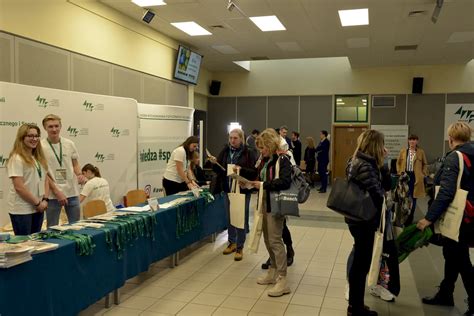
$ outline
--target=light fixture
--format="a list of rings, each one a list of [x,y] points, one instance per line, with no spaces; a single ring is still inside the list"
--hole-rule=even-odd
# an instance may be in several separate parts
[[[338,11],[340,20],[343,27],[349,26],[368,25],[369,25],[369,13],[368,8],[363,8],[365,9],[344,10],[340,10]]]
[[[435,23],[437,22],[439,15],[441,11],[441,9],[443,5],[444,0],[436,0],[435,8],[434,9],[431,19],[432,22]]]
[[[131,0],[133,3],[141,7],[148,7],[165,5],[167,4],[162,0]]]
[[[228,133],[234,129],[242,129],[242,126],[237,122],[231,122],[227,127]]]
[[[198,24],[195,22],[192,21],[188,22],[180,22],[172,23],[170,24],[177,28],[191,36],[195,36],[212,35],[212,33],[211,33],[202,27]]]
[[[273,16],[267,16],[249,17],[252,22],[264,32],[271,31],[278,31],[287,30],[284,26],[280,21],[275,15],[271,15]]]

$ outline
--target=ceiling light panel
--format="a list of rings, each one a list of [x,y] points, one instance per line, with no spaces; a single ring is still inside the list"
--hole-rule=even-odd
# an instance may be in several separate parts
[[[211,33],[195,22],[191,21],[192,22],[182,22],[170,23],[170,24],[184,32],[191,36],[199,36],[212,35],[212,33]]]
[[[365,9],[344,10],[340,10],[338,11],[340,20],[343,27],[350,26],[369,25],[369,13],[368,8],[363,8]]]
[[[275,15],[271,15],[273,16],[265,16],[249,17],[252,22],[262,31],[264,32],[273,31],[282,31],[287,29],[284,26],[280,21]]]
[[[148,7],[165,5],[167,4],[162,0],[132,0],[133,3],[141,7]]]

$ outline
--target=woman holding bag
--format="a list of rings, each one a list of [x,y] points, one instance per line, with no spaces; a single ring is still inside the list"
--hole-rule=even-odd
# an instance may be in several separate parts
[[[213,157],[208,157],[213,165],[213,169],[217,175],[216,181],[217,187],[221,187],[224,192],[229,193],[231,188],[231,182],[228,176],[228,169],[231,168],[230,173],[234,172],[247,179],[252,180],[258,176],[255,167],[255,160],[254,155],[245,144],[244,132],[240,129],[233,129],[229,134],[229,143],[222,149],[217,158]],[[237,228],[230,223],[230,217],[229,215],[228,234],[228,245],[223,252],[224,256],[235,252],[234,260],[239,261],[243,259],[243,249],[246,238],[246,234],[249,230],[249,211],[251,194],[251,190],[242,188],[241,193],[245,194],[245,221],[243,229]],[[228,196],[226,205],[229,213],[230,211],[230,204]],[[225,168],[224,171],[221,166]]]
[[[266,129],[257,137],[256,142],[258,148],[263,158],[258,165],[259,181],[252,181],[252,186],[258,189],[263,185],[263,201],[262,205],[263,219],[263,232],[265,244],[270,256],[271,265],[267,272],[264,276],[258,278],[257,283],[262,285],[275,284],[268,292],[268,296],[277,297],[287,294],[291,292],[286,280],[287,268],[287,257],[285,251],[285,247],[282,238],[282,233],[284,222],[284,216],[275,216],[271,214],[270,201],[270,192],[284,190],[289,188],[291,184],[291,170],[292,168],[290,160],[287,155],[279,155],[280,138],[273,129]],[[278,168],[278,176],[276,173]]]
[[[350,232],[354,239],[354,253],[353,262],[349,272],[349,305],[347,311],[347,316],[377,316],[377,312],[370,310],[364,303],[365,283],[367,274],[370,268],[374,239],[374,234],[379,224],[384,198],[384,190],[390,190],[391,180],[387,170],[383,168],[384,158],[386,151],[384,147],[384,138],[383,134],[375,130],[367,130],[358,137],[356,149],[353,156],[349,162],[346,172],[348,179],[357,183],[360,187],[368,192],[374,204],[378,211],[377,215],[371,220],[367,221],[354,221],[346,218],[346,223],[348,224]]]

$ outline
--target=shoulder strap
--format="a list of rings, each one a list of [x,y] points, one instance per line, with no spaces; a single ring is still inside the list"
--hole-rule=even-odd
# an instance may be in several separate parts
[[[460,188],[461,180],[463,174],[464,168],[464,160],[462,152],[456,151],[458,157],[459,163],[459,169],[457,181],[457,189],[459,189]]]

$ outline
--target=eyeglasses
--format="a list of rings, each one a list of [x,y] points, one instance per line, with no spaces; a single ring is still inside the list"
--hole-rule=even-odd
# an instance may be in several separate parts
[[[29,134],[30,135],[26,135],[26,137],[34,139],[36,138],[37,139],[41,137],[39,135]]]

